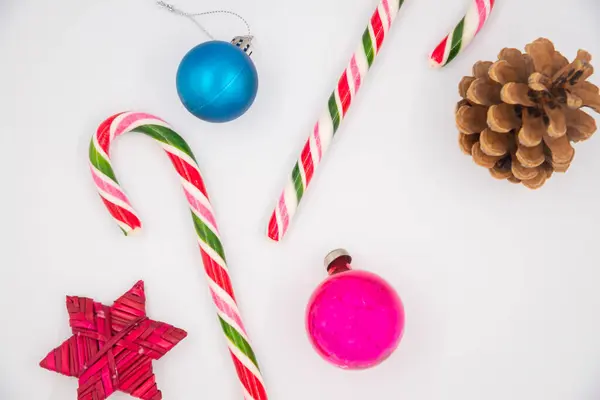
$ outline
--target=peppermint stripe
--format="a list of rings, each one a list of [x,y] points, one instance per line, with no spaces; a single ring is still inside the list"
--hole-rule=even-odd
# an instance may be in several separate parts
[[[99,171],[114,182],[118,183],[109,161],[104,158],[96,149],[94,145],[93,140],[90,144],[89,152],[89,156],[91,164]]]
[[[244,396],[244,400],[251,400],[250,395],[252,393],[257,393],[262,398],[266,398],[267,395],[264,389],[263,383],[255,377],[245,365],[239,361],[240,360],[231,353],[234,361],[234,365],[239,376],[245,376],[249,378],[242,383],[246,392],[249,394]]]
[[[312,177],[314,170],[314,166],[312,158],[310,152],[310,144],[308,141],[302,151],[301,158],[303,168],[304,166],[306,180],[310,180]]]
[[[296,164],[293,170],[292,175],[294,183],[294,187],[296,192],[296,195],[299,200],[303,197],[304,187],[300,174],[300,170],[299,163],[296,163]]]
[[[376,43],[378,49],[381,48],[382,43],[384,38],[382,34],[379,34],[384,32],[383,25],[379,12],[375,12],[377,13],[374,13],[371,19],[371,30],[375,33],[375,37]]]
[[[205,266],[205,272],[210,281],[214,282],[218,281],[218,285],[225,294],[230,298],[233,303],[235,303],[235,295],[233,291],[232,285],[228,275],[228,271],[221,266],[209,255],[207,251],[201,247],[200,249],[203,262]]]
[[[330,115],[333,126],[333,135],[336,132],[340,124],[340,114],[337,105],[335,97],[335,91],[330,97],[330,98],[328,102],[329,116]]]
[[[446,64],[453,60],[459,53],[461,49],[462,41],[462,37],[464,30],[464,23],[465,19],[463,17],[453,32],[451,44],[452,43]]]
[[[459,22],[453,30],[439,43],[430,56],[430,62],[433,67],[443,67],[452,61],[468,45],[482,28],[492,11],[495,0],[472,0],[469,8],[466,14]]]
[[[192,212],[192,216],[196,232],[198,236],[203,242],[208,243],[213,250],[225,261],[225,256],[223,248],[221,243],[217,235],[211,230],[207,226],[196,214]]]
[[[382,46],[388,31],[393,23],[404,0],[382,0],[372,15],[359,43],[358,47],[338,81],[335,89],[328,99],[327,104],[302,150],[300,157],[296,163],[278,200],[269,221],[267,232],[268,237],[276,241],[280,241],[288,229],[289,225],[308,186],[313,178],[315,170],[318,166],[348,111],[356,95]]]
[[[345,71],[343,75],[340,79],[338,86],[338,91],[340,99],[342,110],[342,114],[345,115],[351,103],[350,89],[348,75]]]
[[[134,129],[138,132],[142,132],[156,140],[168,145],[172,146],[178,149],[183,152],[191,158],[194,159],[192,151],[188,145],[183,139],[183,138],[167,127],[156,125],[143,125]]]
[[[220,322],[223,330],[225,334],[236,346],[239,349],[252,361],[254,365],[258,368],[258,363],[256,359],[255,355],[251,347],[247,341],[243,337],[240,333],[236,331],[233,327],[223,320],[223,318],[219,317]]]
[[[363,34],[363,38],[362,42],[363,46],[363,50],[367,59],[369,67],[371,66],[374,60],[375,56],[372,43],[371,34],[371,33],[368,27],[367,28]]]
[[[164,121],[149,114],[132,112],[114,115],[102,123],[91,140],[89,152],[90,169],[99,194],[106,207],[119,226],[126,235],[141,227],[141,223],[135,211],[118,182],[109,158],[110,147],[115,137],[127,132],[135,131],[146,134],[162,146],[182,181],[185,196],[188,201],[210,291],[242,390],[243,397],[248,400],[268,400],[254,351],[248,341],[236,301],[227,266],[224,251],[206,189],[193,153],[187,143]]]

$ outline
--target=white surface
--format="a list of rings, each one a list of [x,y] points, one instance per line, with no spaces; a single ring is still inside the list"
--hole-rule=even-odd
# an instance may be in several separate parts
[[[257,38],[254,57],[261,79],[259,95],[249,114],[231,124],[213,125],[196,120],[180,106],[174,88],[174,72],[182,55],[205,37],[191,23],[156,9],[150,0],[75,1],[5,0],[0,3],[0,168],[2,179],[0,277],[0,400],[75,399],[77,381],[42,370],[36,363],[69,335],[64,294],[84,295],[109,303],[139,279],[146,280],[149,316],[186,329],[190,336],[154,366],[166,400],[242,398],[206,289],[188,210],[169,162],[157,145],[142,135],[124,135],[112,152],[116,171],[142,217],[145,228],[138,237],[124,238],[97,198],[87,167],[87,144],[98,123],[113,113],[127,109],[150,111],[168,120],[189,142],[199,160],[216,212],[241,308],[273,400],[375,399],[440,400],[579,400],[600,398],[599,244],[600,137],[578,146],[575,161],[567,175],[555,175],[543,189],[535,192],[495,180],[458,150],[453,114],[458,82],[477,59],[492,60],[503,46],[520,47],[542,35],[551,39],[571,59],[581,47],[600,58],[600,4],[595,0],[499,0],[491,20],[465,53],[440,72],[428,69],[427,55],[466,10],[466,1],[407,0],[385,46],[316,178],[284,243],[274,245],[263,235],[272,206],[308,133],[362,34],[377,1],[177,0],[177,6],[193,11],[229,8],[247,17]],[[382,274],[397,288],[406,305],[407,325],[404,339],[394,356],[378,368],[358,373],[340,371],[320,360],[310,347],[303,328],[304,307],[311,292],[325,276],[321,258],[330,250],[341,245],[353,253],[355,266]],[[203,21],[219,37],[227,40],[244,28],[233,19],[217,17]]]

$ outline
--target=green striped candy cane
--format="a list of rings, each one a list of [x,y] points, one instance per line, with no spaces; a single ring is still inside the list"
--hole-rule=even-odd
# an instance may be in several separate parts
[[[136,212],[119,184],[110,162],[109,152],[112,141],[119,135],[134,131],[142,133],[154,139],[163,149],[171,161],[180,179],[185,196],[189,205],[209,288],[242,389],[245,400],[267,400],[267,395],[255,355],[251,347],[236,301],[223,248],[214,215],[200,171],[194,156],[188,144],[163,120],[150,114],[135,112],[124,112],[110,117],[100,125],[90,144],[89,153],[90,167],[94,183],[103,202],[115,221],[126,235],[140,228],[141,224]]]
[[[290,223],[307,188],[313,177],[315,169],[321,161],[348,110],[383,43],[402,5],[405,0],[381,0],[371,17],[356,51],[352,56],[348,65],[339,79],[335,89],[329,98],[325,109],[316,123],[303,148],[301,154],[294,167],[270,217],[267,230],[268,237],[275,241],[280,241],[288,229]]]

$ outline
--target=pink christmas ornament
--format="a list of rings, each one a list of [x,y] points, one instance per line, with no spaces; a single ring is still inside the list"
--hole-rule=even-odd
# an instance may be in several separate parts
[[[329,276],[314,292],[308,304],[306,316],[306,328],[313,347],[324,359],[341,368],[348,369],[364,369],[375,366],[387,359],[398,346],[404,330],[405,316],[402,302],[395,290],[383,279],[374,273],[352,270],[350,265],[351,257],[345,250],[340,249],[330,252],[324,260]]]

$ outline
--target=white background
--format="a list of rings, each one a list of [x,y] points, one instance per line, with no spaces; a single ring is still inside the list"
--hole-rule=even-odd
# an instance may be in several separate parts
[[[443,70],[429,70],[427,55],[467,9],[466,0],[407,0],[370,74],[317,175],[283,244],[273,244],[264,235],[269,214],[305,139],[360,38],[377,1],[177,0],[177,6],[193,12],[227,8],[246,16],[256,36],[254,59],[260,75],[259,95],[251,111],[234,123],[215,125],[196,120],[179,104],[173,80],[181,56],[206,37],[190,22],[157,9],[150,0],[3,0],[0,4],[0,166],[2,184],[0,274],[0,400],[75,399],[77,381],[41,369],[36,364],[70,334],[63,297],[67,294],[87,296],[109,303],[141,278],[146,282],[149,316],[188,330],[189,336],[154,366],[165,400],[242,398],[206,287],[189,214],[172,167],[158,146],[142,135],[125,135],[114,148],[113,159],[118,176],[143,219],[144,231],[127,239],[109,217],[95,191],[87,166],[87,143],[101,120],[127,108],[154,113],[166,119],[185,137],[196,154],[215,207],[238,298],[271,397],[276,400],[379,399],[434,400],[591,400],[600,398],[600,207],[600,137],[578,145],[576,157],[567,175],[555,174],[542,190],[532,191],[494,179],[458,149],[453,113],[458,82],[478,59],[493,60],[502,47],[520,47],[541,36],[549,37],[569,59],[582,47],[600,58],[600,3],[596,0],[499,0],[490,20],[468,50]],[[361,372],[344,372],[324,363],[311,349],[302,324],[307,297],[325,276],[321,258],[335,247],[346,247],[354,257],[354,266],[381,274],[396,287],[406,306],[407,330],[398,351],[380,367]],[[205,26],[224,41],[243,32],[243,26],[231,17],[204,17]]]

